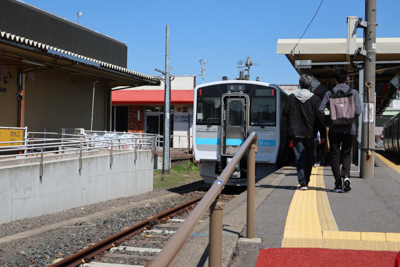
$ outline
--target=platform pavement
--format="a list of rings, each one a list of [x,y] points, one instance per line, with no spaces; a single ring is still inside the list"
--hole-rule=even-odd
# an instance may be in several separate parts
[[[294,166],[282,168],[256,183],[256,193],[255,238],[261,238],[262,242],[253,244],[239,242],[239,238],[246,236],[246,202],[247,192],[243,193],[224,206],[224,222],[222,266],[238,267],[256,266],[257,259],[260,249],[271,248],[281,248],[289,209],[293,197],[297,189],[297,172]],[[375,178],[368,179],[360,178],[357,166],[352,166],[352,190],[347,193],[335,193],[331,191],[334,186],[334,179],[330,167],[319,167],[322,173],[324,185],[321,191],[326,192],[327,199],[338,231],[372,233],[370,232],[387,233],[400,233],[400,176],[398,171],[390,167],[376,155]],[[206,220],[195,228],[191,236],[169,266],[208,266],[208,243],[209,221]],[[317,187],[311,187],[309,191],[316,190]],[[400,245],[399,241],[396,245]]]

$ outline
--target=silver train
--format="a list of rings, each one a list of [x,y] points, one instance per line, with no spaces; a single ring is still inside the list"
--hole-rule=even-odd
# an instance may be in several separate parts
[[[384,125],[384,136],[383,134],[384,139],[383,142],[385,151],[386,151],[400,155],[400,113],[399,113],[393,117],[387,122]]]
[[[195,88],[194,97],[194,128],[193,139],[195,160],[200,162],[200,173],[205,183],[213,183],[230,161],[251,132],[256,132],[258,137],[258,152],[256,156],[256,179],[264,178],[271,169],[276,169],[277,165],[282,165],[289,156],[289,139],[284,135],[286,122],[281,113],[288,94],[275,85],[261,82],[245,80],[228,80],[199,85]],[[247,160],[245,155],[229,179],[226,185],[237,186],[246,186]]]

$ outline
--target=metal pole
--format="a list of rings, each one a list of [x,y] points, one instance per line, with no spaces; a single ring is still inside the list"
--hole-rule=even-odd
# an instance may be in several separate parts
[[[209,267],[218,267],[222,266],[222,242],[223,220],[223,211],[224,203],[215,201],[210,208],[211,213],[210,214],[210,226],[209,230],[210,234],[209,239]]]
[[[26,148],[29,143],[28,138],[27,126],[25,126],[24,129],[25,131],[24,132],[25,148],[24,152],[26,158],[27,157],[28,149]]]
[[[169,138],[170,124],[170,85],[169,62],[169,24],[166,27],[166,44],[165,67],[165,95],[164,102],[165,106],[164,113],[164,131],[163,154],[163,165],[162,174],[169,174],[170,170],[170,152],[169,148],[170,144]]]
[[[116,106],[114,106],[114,124],[113,127],[114,125],[113,129],[114,127],[114,132],[116,132]],[[129,126],[129,121],[128,124]]]
[[[43,145],[41,148],[41,157],[39,169],[39,176],[42,177],[43,175]]]
[[[362,146],[361,167],[360,176],[366,178],[374,178],[374,156],[375,126],[375,121],[376,103],[375,103],[376,71],[376,0],[366,0],[365,12],[366,20],[368,24],[366,29],[364,31],[364,36],[365,50],[367,51],[367,55],[364,60],[365,71],[364,76],[364,110],[363,117],[362,140]]]
[[[80,149],[79,164],[79,171],[82,170],[82,150],[83,146],[81,141],[80,143]]]
[[[253,143],[248,151],[247,166],[248,173],[247,182],[247,238],[249,239],[253,239],[254,237],[255,221],[255,163],[255,158],[257,139]]]
[[[359,116],[358,121],[359,128],[358,135],[358,171],[360,175],[362,178],[360,170],[361,168],[361,156],[363,153],[361,144],[362,138],[362,130],[363,126],[362,121],[362,116]],[[359,71],[359,91],[360,103],[364,102],[363,101],[363,92],[362,88],[364,88],[364,71],[365,70],[361,69]],[[362,107],[362,114],[363,112],[363,105]]]
[[[91,132],[93,129],[93,121],[94,107],[95,91],[95,81],[93,84],[93,92],[92,103],[92,107],[91,122]]]

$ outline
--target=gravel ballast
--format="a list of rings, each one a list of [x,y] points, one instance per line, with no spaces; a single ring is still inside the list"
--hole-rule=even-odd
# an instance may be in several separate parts
[[[88,246],[123,230],[124,228],[132,226],[150,217],[179,205],[201,195],[195,192],[181,194],[177,194],[165,189],[153,191],[139,195],[102,202],[61,212],[54,214],[21,220],[0,225],[0,241],[10,236],[30,230],[51,228],[52,225],[70,220],[74,218],[78,219],[77,223],[52,230],[43,230],[42,234],[37,234],[22,238],[15,238],[8,242],[3,241],[0,245],[0,266],[30,266],[34,267],[50,266],[55,259],[67,257]],[[119,259],[110,258],[109,261],[113,263],[119,263]],[[99,213],[98,219],[94,216]],[[79,221],[80,217],[83,221]]]

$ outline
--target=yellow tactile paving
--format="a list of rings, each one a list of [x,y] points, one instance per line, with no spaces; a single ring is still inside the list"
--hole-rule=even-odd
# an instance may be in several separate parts
[[[321,224],[318,215],[317,201],[316,190],[310,190],[304,191],[296,190],[291,203],[288,214],[285,227],[284,238],[309,238],[313,239],[316,238],[322,239]],[[313,170],[312,176],[310,180],[309,187],[316,187],[316,174]]]
[[[305,191],[296,190],[289,208],[282,243],[282,247],[315,247],[335,249],[369,250],[386,251],[400,251],[400,233],[361,232],[339,231],[331,211],[328,198],[326,194],[322,171],[322,167],[313,168],[309,186],[309,190]],[[397,166],[400,173],[400,167],[391,163],[393,166]]]
[[[284,238],[301,238],[322,239],[322,236],[320,232],[316,231],[300,231],[302,230],[297,231],[285,230],[284,234]]]
[[[372,250],[383,251],[387,251],[388,249],[388,247],[387,242],[383,241],[363,241],[362,239],[361,243],[362,249],[365,250]]]
[[[359,232],[340,231],[323,231],[323,238],[326,239],[348,240],[361,240],[361,233]]]
[[[391,251],[400,251],[400,242],[387,242],[388,246],[388,250]]]
[[[322,243],[321,248],[340,249],[361,250],[370,250],[387,251],[388,247],[387,242],[371,241],[352,240],[336,239],[323,239]]]
[[[400,165],[397,165],[388,160],[379,154],[377,153],[374,154],[386,164],[390,167],[398,171],[399,173],[400,171]]]
[[[302,238],[286,238],[282,240],[282,247],[289,248],[289,247],[296,248],[302,247],[313,248],[319,248],[321,247],[322,239],[318,239]]]
[[[386,241],[391,242],[400,242],[400,233],[386,233]]]
[[[361,240],[366,241],[386,241],[386,235],[385,233],[373,232],[362,232],[361,235]]]
[[[326,194],[325,189],[325,187],[323,177],[323,168],[318,166],[317,171],[316,180],[317,200],[317,204],[320,222],[321,222],[321,226],[322,230],[338,231],[338,229],[330,208],[329,201]]]

